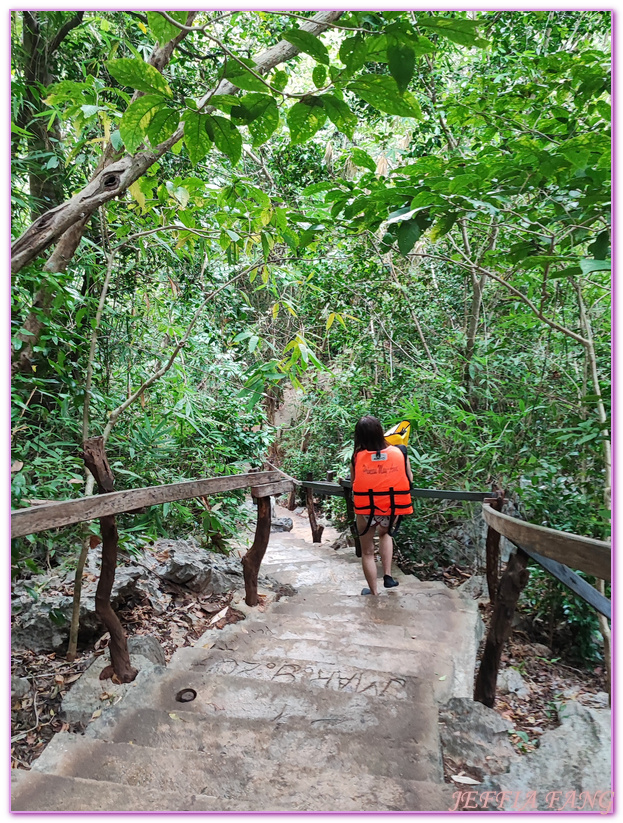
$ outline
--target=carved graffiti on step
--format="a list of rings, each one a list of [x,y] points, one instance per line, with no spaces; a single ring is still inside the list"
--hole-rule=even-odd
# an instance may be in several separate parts
[[[320,687],[372,696],[389,696],[400,699],[406,697],[406,680],[396,677],[373,679],[368,672],[358,671],[351,673],[344,673],[339,669],[318,666],[311,664],[304,666],[292,663],[260,662],[240,661],[230,658],[213,661],[208,668],[215,673],[230,675],[257,677],[275,682],[294,683],[305,681]]]

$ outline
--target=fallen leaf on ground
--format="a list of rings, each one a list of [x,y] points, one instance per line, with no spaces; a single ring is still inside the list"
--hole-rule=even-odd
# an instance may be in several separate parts
[[[464,775],[454,775],[450,778],[455,782],[460,784],[471,785],[479,785],[481,781],[474,780],[474,779]]]

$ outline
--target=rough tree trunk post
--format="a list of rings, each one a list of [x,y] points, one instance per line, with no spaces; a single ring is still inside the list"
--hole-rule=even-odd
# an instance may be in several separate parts
[[[251,547],[242,559],[243,573],[245,585],[245,602],[249,607],[257,606],[259,601],[257,584],[259,569],[269,541],[271,522],[271,505],[270,496],[257,498],[257,522],[254,541]]]
[[[296,507],[296,498],[297,492],[296,487],[290,491],[288,499],[287,506],[286,506],[288,510],[293,511]]]
[[[359,559],[362,555],[360,539],[356,523],[356,518],[351,493],[349,488],[344,488],[347,513],[347,518],[352,536],[354,540],[356,555]],[[344,482],[342,479],[338,479],[338,483],[344,487]]]
[[[313,494],[313,490],[307,487],[306,492],[306,501],[310,525],[312,532],[312,539],[313,543],[321,543],[322,535],[324,530],[324,526],[318,524],[314,507]],[[307,474],[307,480],[312,481],[313,477],[311,472]]]
[[[512,620],[518,599],[529,578],[529,572],[527,568],[528,555],[519,548],[510,557],[505,572],[501,577],[490,627],[474,690],[474,700],[479,702],[490,708],[494,706],[498,671],[502,650],[511,630]]]
[[[110,650],[111,664],[102,671],[99,679],[105,679],[114,675],[122,683],[132,682],[139,671],[132,667],[127,646],[127,639],[122,626],[110,603],[110,597],[115,576],[117,557],[118,535],[115,515],[100,517],[102,544],[102,555],[100,575],[96,592],[96,613],[110,634]],[[104,451],[104,442],[102,437],[94,437],[84,442],[83,460],[95,479],[100,494],[113,491],[114,479]]]
[[[486,543],[486,574],[489,598],[491,604],[495,606],[498,583],[498,575],[500,555],[500,535],[496,530],[489,526],[487,530]],[[484,502],[488,503],[494,510],[501,512],[504,498],[504,492],[496,490],[491,498],[487,498]]]

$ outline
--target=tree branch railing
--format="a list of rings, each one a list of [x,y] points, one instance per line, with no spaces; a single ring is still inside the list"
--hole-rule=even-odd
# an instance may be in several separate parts
[[[492,708],[495,701],[497,677],[503,647],[510,634],[514,612],[519,598],[528,581],[529,575],[527,564],[532,559],[604,616],[611,618],[611,603],[601,593],[569,568],[569,566],[603,580],[611,581],[611,545],[606,542],[529,523],[506,515],[491,506],[492,500],[483,504],[483,516],[489,529],[505,537],[516,547],[497,586],[493,614],[474,688],[474,700]]]

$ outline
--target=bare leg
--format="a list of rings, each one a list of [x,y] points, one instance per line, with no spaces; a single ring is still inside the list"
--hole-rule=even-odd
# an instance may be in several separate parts
[[[385,528],[379,527],[379,549],[384,575],[391,576],[391,570],[393,555],[393,540]]]
[[[372,595],[378,595],[377,580],[377,572],[374,554],[374,544],[373,540],[376,526],[372,525],[368,531],[360,537],[361,548],[362,552],[362,569]],[[361,515],[357,515],[357,527],[360,532],[364,531],[368,518]]]

